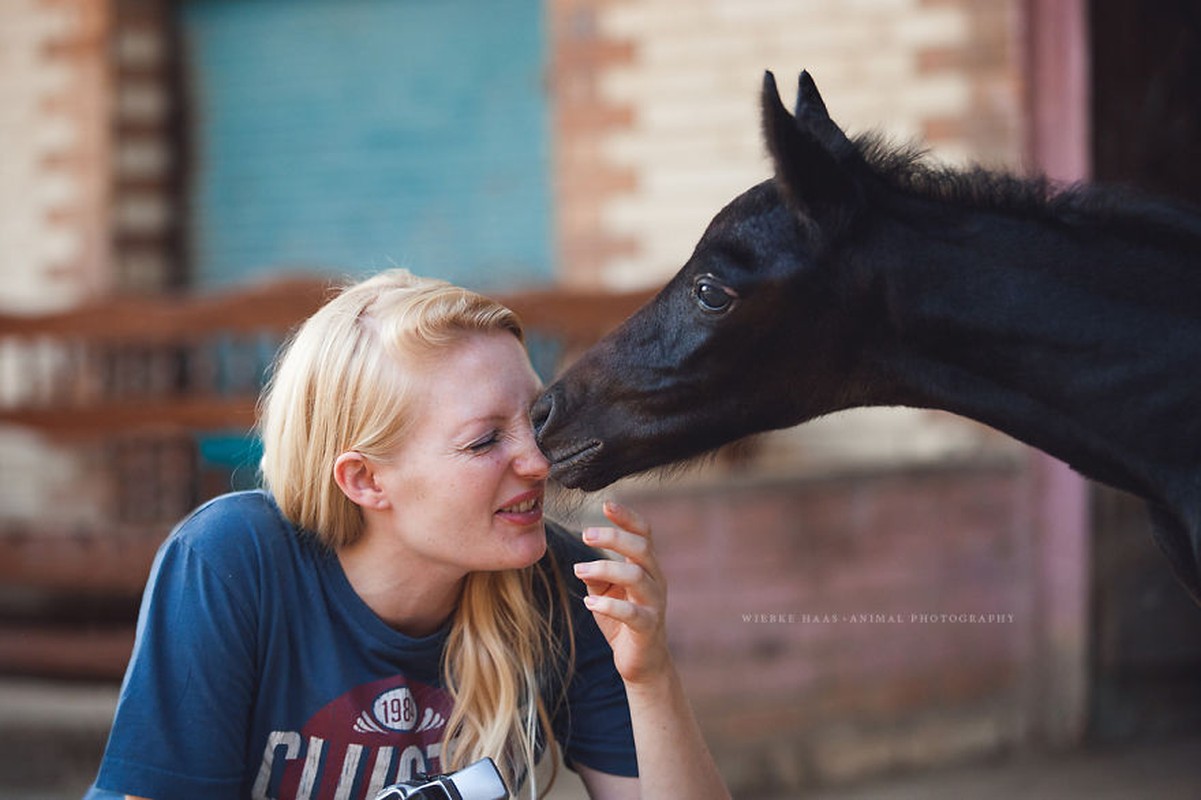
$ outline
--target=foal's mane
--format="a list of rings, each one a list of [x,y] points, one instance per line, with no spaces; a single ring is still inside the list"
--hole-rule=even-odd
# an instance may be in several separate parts
[[[1111,231],[1146,235],[1150,233],[1201,246],[1201,212],[1185,204],[1153,197],[1127,186],[1086,184],[1061,184],[1041,175],[1022,177],[976,165],[960,168],[929,161],[926,150],[916,145],[896,145],[877,132],[855,137],[853,143],[870,170],[887,186],[900,192],[938,203],[1075,226],[1099,226]]]

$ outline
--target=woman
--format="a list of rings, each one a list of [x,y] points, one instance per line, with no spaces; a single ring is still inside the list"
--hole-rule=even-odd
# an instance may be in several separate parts
[[[624,555],[625,561],[603,560],[542,517],[547,468],[527,416],[540,385],[523,348],[521,324],[508,308],[449,284],[393,270],[347,288],[305,323],[282,354],[260,408],[265,491],[226,495],[203,506],[180,525],[160,550],[144,597],[137,640],[93,796],[200,797],[371,797],[381,786],[422,773],[449,771],[488,755],[497,761],[510,787],[536,797],[544,789],[535,766],[559,746],[594,798],[727,797],[674,672],[663,629],[665,589],[644,521],[629,510],[607,503],[603,511],[615,527],[585,530],[584,542]]]

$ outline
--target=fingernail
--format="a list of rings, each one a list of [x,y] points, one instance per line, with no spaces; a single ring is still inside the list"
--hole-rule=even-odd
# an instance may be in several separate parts
[[[574,571],[577,576],[583,576],[589,574],[592,570],[592,564],[586,563],[578,563],[574,565]]]
[[[594,596],[590,595],[584,596],[584,603],[586,607],[591,608],[595,607],[597,600]]]
[[[593,542],[597,540],[599,536],[597,529],[593,528],[585,528],[582,533],[582,537],[585,542]]]

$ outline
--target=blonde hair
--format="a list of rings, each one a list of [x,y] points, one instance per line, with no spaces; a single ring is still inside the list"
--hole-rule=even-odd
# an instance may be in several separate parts
[[[259,404],[259,430],[263,443],[261,478],[288,520],[334,549],[356,542],[364,530],[361,510],[338,487],[333,477],[335,459],[348,450],[383,459],[400,444],[410,422],[409,406],[414,358],[448,348],[473,333],[508,332],[524,342],[522,324],[512,311],[489,298],[439,280],[417,277],[404,270],[392,270],[346,287],[308,319],[281,351]],[[531,797],[537,797],[536,765],[538,749],[544,741],[557,754],[543,688],[555,682],[555,664],[570,665],[574,658],[566,591],[550,551],[550,569],[539,564],[523,569],[468,574],[451,625],[441,670],[455,706],[444,732],[442,766],[450,771],[487,755],[495,758],[512,788],[528,776]]]

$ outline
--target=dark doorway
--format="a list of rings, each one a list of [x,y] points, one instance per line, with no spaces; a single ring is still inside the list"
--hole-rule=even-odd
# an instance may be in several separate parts
[[[1094,490],[1092,689],[1090,701],[1090,738],[1095,742],[1114,742],[1201,733],[1201,610],[1174,579],[1164,557],[1154,545],[1140,500],[1100,486]],[[1097,181],[1126,184],[1201,206],[1201,8],[1195,0],[1163,0],[1153,3],[1133,3],[1128,0],[1092,0],[1089,7],[1091,27],[1093,174]]]

